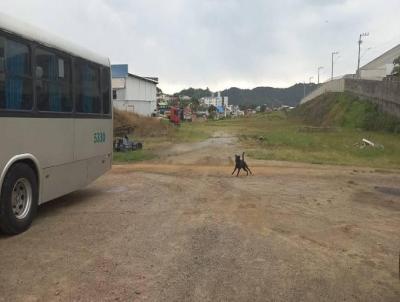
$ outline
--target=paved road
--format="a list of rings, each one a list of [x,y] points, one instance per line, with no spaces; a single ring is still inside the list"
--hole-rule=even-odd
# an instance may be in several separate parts
[[[115,166],[112,171],[86,189],[42,206],[32,229],[18,237],[0,237],[0,301],[372,301],[400,301],[400,281],[398,277],[400,242],[400,196],[399,192],[400,174],[392,171],[269,162],[250,161],[256,176],[235,178],[230,176],[232,169],[230,156],[238,149],[235,139],[222,136],[205,143],[175,146],[166,152],[167,156],[158,161],[126,166]]]

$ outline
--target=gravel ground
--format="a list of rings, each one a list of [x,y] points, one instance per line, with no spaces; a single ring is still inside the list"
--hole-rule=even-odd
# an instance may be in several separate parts
[[[399,259],[400,243],[400,172],[393,171],[274,162],[248,161],[255,175],[251,177],[232,177],[232,156],[238,148],[235,138],[217,135],[207,142],[178,145],[164,151],[161,160],[132,165],[118,166],[86,189],[41,206],[37,218],[29,231],[17,237],[0,237],[0,301],[372,301],[400,301]]]

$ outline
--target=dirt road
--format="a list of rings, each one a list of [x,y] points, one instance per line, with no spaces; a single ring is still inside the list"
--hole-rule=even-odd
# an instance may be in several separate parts
[[[400,301],[399,259],[400,243],[400,173],[394,171],[274,162],[249,161],[255,175],[251,177],[231,177],[233,153],[240,151],[235,138],[219,134],[212,139],[202,143],[178,145],[163,151],[161,160],[126,166],[115,166],[112,171],[86,189],[42,206],[31,230],[18,237],[0,237],[0,301],[372,301]]]

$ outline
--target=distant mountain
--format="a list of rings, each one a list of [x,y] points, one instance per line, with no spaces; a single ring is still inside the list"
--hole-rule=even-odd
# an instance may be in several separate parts
[[[188,96],[192,98],[197,100],[201,98],[211,96],[212,94],[212,93],[209,89],[209,88],[204,89],[188,88],[190,89],[185,89],[178,93],[175,93],[174,96]]]
[[[229,104],[246,106],[255,105],[261,105],[265,104],[269,106],[281,106],[279,105],[297,106],[300,102],[304,95],[304,85],[300,83],[287,88],[259,87],[252,89],[242,89],[234,87],[221,92],[222,96],[229,96]],[[199,99],[206,96],[209,96],[213,93],[208,89],[200,89],[188,88],[174,95],[185,95],[195,99]],[[306,94],[307,94],[316,89],[319,85],[311,83],[306,85]]]
[[[269,106],[285,105],[292,106],[297,106],[300,102],[304,95],[304,84],[297,84],[287,88],[259,87],[255,88],[251,90],[247,89],[231,88],[223,91],[222,94],[224,96],[229,96],[229,104],[240,105],[261,105],[265,104]],[[307,94],[316,89],[319,86],[315,84],[306,84],[306,92]]]

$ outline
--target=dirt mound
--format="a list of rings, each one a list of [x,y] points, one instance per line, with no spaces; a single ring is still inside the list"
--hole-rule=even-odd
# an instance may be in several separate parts
[[[174,127],[167,121],[161,119],[149,117],[144,117],[137,114],[136,113],[126,112],[114,109],[114,135],[119,136],[124,134],[127,132],[132,132],[139,136],[144,137],[152,137],[168,135],[175,131]]]

